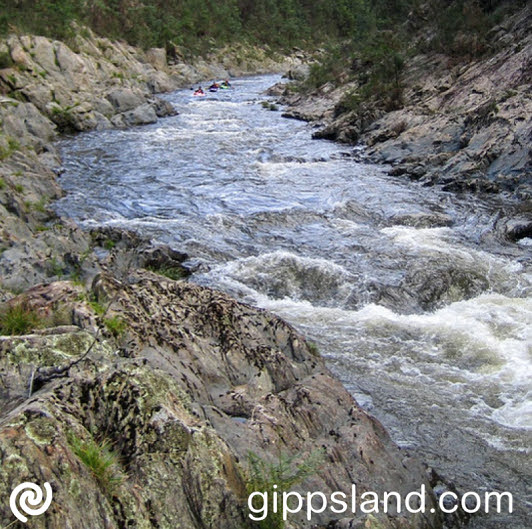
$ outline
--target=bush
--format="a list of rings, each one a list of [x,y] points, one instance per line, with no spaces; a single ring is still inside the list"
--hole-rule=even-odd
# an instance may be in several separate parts
[[[104,320],[106,328],[110,331],[112,335],[116,338],[120,337],[125,331],[127,326],[126,322],[118,316],[114,316]]]
[[[182,279],[186,277],[190,274],[186,268],[179,266],[166,266],[160,267],[150,266],[146,268],[153,272],[168,278],[172,280],[178,280]]]
[[[76,104],[64,107],[60,107],[57,103],[52,108],[52,113],[51,118],[53,122],[57,125],[58,129],[61,133],[69,133],[77,131],[76,124],[76,119],[72,111],[79,104]]]
[[[10,68],[14,65],[14,61],[12,60],[11,55],[7,52],[0,52],[0,69]]]

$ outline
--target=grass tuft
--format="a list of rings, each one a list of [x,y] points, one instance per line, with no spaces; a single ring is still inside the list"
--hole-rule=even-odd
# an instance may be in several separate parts
[[[91,437],[87,440],[83,440],[72,434],[69,439],[70,444],[74,453],[91,472],[104,492],[109,496],[113,496],[117,489],[124,482],[124,476],[120,468],[120,463],[119,456],[113,451],[109,440],[105,438],[102,442],[98,442]]]
[[[291,456],[280,454],[277,461],[273,462],[266,461],[253,452],[248,452],[247,463],[247,480],[246,485],[248,494],[255,492],[268,493],[268,515],[264,520],[256,522],[258,529],[284,529],[286,524],[280,511],[274,512],[272,492],[276,490],[278,494],[289,492],[290,488],[300,483],[308,477],[316,474],[324,460],[324,453],[321,449],[312,453],[302,460],[298,454]]]
[[[150,266],[146,268],[153,272],[173,280],[179,280],[184,278],[188,276],[188,271],[184,267],[176,266],[160,267]]]
[[[127,327],[126,323],[121,317],[117,316],[112,317],[108,318],[104,321],[106,328],[110,331],[112,335],[116,338],[120,337],[125,331]]]
[[[41,326],[43,322],[42,319],[35,310],[28,305],[27,302],[24,301],[16,305],[7,306],[7,307],[0,311],[0,334],[5,335],[23,335]]]

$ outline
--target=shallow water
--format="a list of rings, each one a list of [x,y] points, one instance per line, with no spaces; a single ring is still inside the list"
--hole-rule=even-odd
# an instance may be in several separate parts
[[[524,240],[518,245],[505,242],[495,230],[499,217],[510,214],[514,204],[500,196],[483,202],[471,196],[458,196],[388,176],[384,167],[357,162],[357,150],[330,142],[311,140],[312,127],[263,108],[264,90],[279,78],[268,76],[235,80],[234,89],[194,99],[188,89],[167,96],[181,114],[149,126],[83,134],[60,143],[66,171],[60,181],[69,194],[57,204],[60,212],[78,220],[83,226],[115,225],[133,229],[188,253],[194,281],[226,291],[241,300],[268,309],[284,317],[315,342],[333,370],[363,406],[382,421],[398,444],[416,450],[422,458],[463,490],[508,490],[514,493],[517,512],[510,516],[491,515],[476,522],[476,528],[529,527],[526,517],[532,505],[530,443],[532,432],[532,307],[531,240]]]

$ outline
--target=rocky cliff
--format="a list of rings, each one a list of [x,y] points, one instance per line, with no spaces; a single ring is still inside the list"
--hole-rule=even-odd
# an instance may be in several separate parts
[[[76,38],[76,49],[38,37],[13,37],[1,46],[9,64],[0,73],[4,95],[1,102],[2,136],[0,171],[0,268],[1,272],[0,343],[0,494],[7,499],[15,486],[24,481],[51,484],[54,500],[48,511],[30,522],[37,528],[232,528],[257,527],[248,519],[246,501],[252,486],[252,460],[265,482],[295,468],[285,461],[307,468],[297,488],[301,491],[350,491],[352,482],[358,484],[358,493],[395,491],[403,495],[427,485],[429,510],[434,501],[428,474],[415,458],[395,446],[380,424],[363,412],[327,369],[318,353],[288,325],[272,315],[235,302],[220,293],[161,275],[185,275],[178,251],[157,247],[129,232],[97,230],[87,235],[67,219],[57,218],[49,204],[62,193],[56,182],[57,155],[52,142],[59,132],[146,123],[173,110],[152,94],[201,77],[219,76],[230,65],[167,65],[161,50],[145,52],[90,36]],[[328,510],[307,522],[303,515],[294,516],[285,527],[372,528],[441,528],[439,513],[348,516],[343,519]],[[0,525],[17,527],[6,500],[0,507]],[[263,69],[274,63],[262,62]]]
[[[346,95],[358,92],[357,82],[338,86],[327,84],[308,96],[286,92],[283,101],[289,105],[288,116],[314,121],[321,128],[315,136],[365,145],[370,161],[392,164],[391,174],[410,178],[428,184],[438,184],[451,191],[474,191],[509,194],[522,203],[515,213],[526,227],[526,216],[531,213],[526,203],[532,196],[530,141],[532,136],[531,75],[532,37],[530,30],[532,11],[529,6],[490,31],[489,37],[493,52],[490,56],[469,62],[458,61],[445,55],[418,55],[409,60],[401,78],[403,103],[400,109],[388,112],[363,103],[355,109],[349,110],[345,103]],[[530,235],[532,229],[529,223],[527,228],[523,227],[519,236]]]

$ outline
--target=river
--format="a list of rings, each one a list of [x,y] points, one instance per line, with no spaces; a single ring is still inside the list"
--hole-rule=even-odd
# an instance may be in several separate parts
[[[410,449],[463,491],[508,490],[514,494],[515,512],[511,515],[493,514],[474,520],[471,528],[530,528],[532,468],[530,453],[532,430],[532,241],[526,238],[518,244],[505,242],[493,226],[514,207],[508,197],[476,198],[470,195],[460,196],[387,175],[385,168],[361,162],[359,149],[311,138],[312,126],[263,107],[264,90],[280,79],[274,75],[234,80],[234,88],[196,99],[188,89],[165,96],[180,114],[140,128],[84,133],[60,142],[65,171],[60,180],[68,195],[57,204],[58,212],[75,219],[86,228],[107,224],[132,229],[187,253],[195,282],[227,292],[240,300],[276,312],[315,342],[331,368],[364,408],[379,419],[399,445]]]

